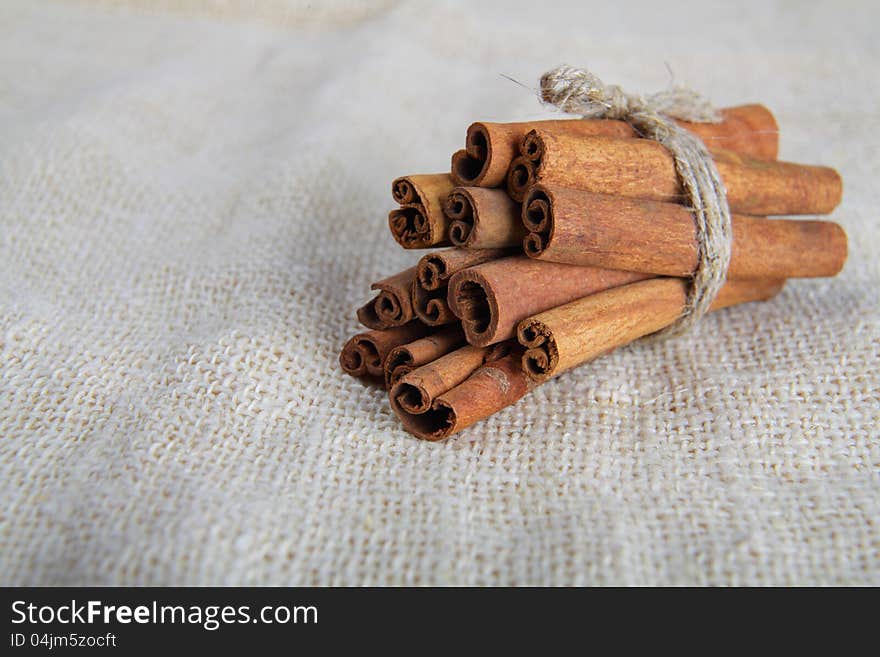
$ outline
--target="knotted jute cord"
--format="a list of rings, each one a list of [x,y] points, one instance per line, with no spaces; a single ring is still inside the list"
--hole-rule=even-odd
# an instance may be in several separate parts
[[[691,281],[683,314],[675,323],[659,333],[663,335],[681,334],[693,326],[709,309],[716,295],[724,283],[731,255],[732,234],[730,213],[725,188],[712,158],[701,140],[675,123],[674,118],[694,122],[718,123],[722,118],[708,101],[692,90],[677,88],[643,97],[628,94],[616,85],[606,85],[589,71],[562,65],[541,76],[541,96],[543,101],[569,113],[581,115],[584,119],[599,118],[626,120],[643,137],[659,142],[669,150],[674,159],[676,171],[695,218],[698,253],[698,264]]]

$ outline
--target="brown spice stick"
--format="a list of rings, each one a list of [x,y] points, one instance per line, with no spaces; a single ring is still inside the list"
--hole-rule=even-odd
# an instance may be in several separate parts
[[[459,384],[434,398],[428,410],[417,413],[408,412],[399,400],[406,392],[402,386],[392,391],[392,407],[408,431],[419,438],[434,441],[443,439],[515,403],[531,390],[549,377],[533,379],[523,370],[522,361],[525,356],[515,352],[502,358],[488,362]],[[738,281],[732,286],[752,286],[751,299],[741,292],[732,292],[733,287],[728,287],[719,294],[717,304],[725,305],[772,296],[781,288],[783,282],[752,282]],[[664,282],[664,287],[669,287],[669,282],[683,289],[685,282],[679,279],[653,279],[595,295],[601,296],[648,283]],[[653,297],[648,293],[641,301],[651,302]],[[418,403],[421,398],[413,396],[414,403]],[[641,303],[636,303],[636,309],[641,308]]]
[[[438,326],[458,321],[449,308],[447,301],[447,284],[452,275],[463,269],[493,260],[508,254],[510,252],[502,249],[463,249],[453,248],[431,252],[422,258],[417,265],[416,279],[412,287],[412,306],[417,317],[430,326]]]
[[[452,325],[437,332],[404,345],[396,347],[390,351],[384,363],[385,388],[390,388],[405,375],[422,366],[432,362],[465,344],[464,334],[460,325]]]
[[[411,294],[412,287],[417,271],[416,267],[412,267],[404,271],[371,284],[371,290],[376,290],[380,292],[375,298],[368,302],[357,311],[357,319],[366,327],[379,330],[403,325],[412,320],[415,314],[412,307]]]
[[[528,189],[538,183],[552,184],[599,193],[670,202],[682,202],[684,198],[671,154],[664,146],[652,140],[599,137],[577,138],[534,131],[526,138],[534,141],[538,156],[534,161],[520,156],[512,162],[508,177],[508,191],[515,200],[522,201]],[[832,168],[747,158],[729,151],[713,150],[712,155],[727,190],[728,203],[732,212],[757,215],[810,214],[828,213],[839,204],[842,193],[842,182],[838,173]]]
[[[586,297],[531,317],[521,322],[517,330],[517,339],[526,350],[522,357],[522,368],[532,380],[541,382],[637,339],[660,330],[672,324],[684,311],[688,282],[678,278],[657,278],[627,285]],[[779,293],[785,281],[740,279],[727,282],[716,297],[711,310],[746,302],[767,299]]]
[[[405,248],[414,249],[448,245],[448,221],[443,212],[443,203],[454,186],[449,173],[412,175],[398,178],[392,182],[392,198],[402,206],[389,214],[389,227],[395,240]]]
[[[452,177],[457,185],[466,186],[495,187],[503,185],[512,159],[516,157],[523,137],[534,128],[557,133],[566,133],[578,137],[602,135],[615,137],[638,137],[632,127],[622,121],[570,119],[513,123],[498,123],[476,122],[467,129],[466,148],[455,153],[452,159]],[[778,127],[772,114],[766,107],[759,105],[745,105],[721,110],[723,121],[717,124],[678,122],[682,126],[698,135],[710,147],[727,149],[763,159],[775,159],[778,151]]]
[[[445,203],[445,212],[451,221],[449,232],[450,241],[456,246],[467,248],[501,248],[519,246],[526,235],[520,219],[520,206],[510,198],[504,190],[475,187],[456,187],[448,196]]]
[[[436,398],[428,411],[417,414],[408,413],[398,405],[392,407],[407,430],[418,438],[434,441],[443,439],[475,423],[516,402],[528,392],[533,385],[521,369],[518,355],[510,355],[485,364],[458,385]]]
[[[682,121],[676,122],[698,136],[710,148],[719,148],[739,153],[753,158],[772,160],[778,158],[779,134],[779,127],[773,114],[768,108],[760,104],[749,104],[720,109],[722,121],[716,124],[693,123]]]
[[[512,340],[489,347],[475,347],[471,345],[465,345],[445,355],[406,374],[391,387],[390,400],[393,410],[411,414],[419,414],[429,411],[435,398],[460,384],[483,364],[503,357],[510,353]]]
[[[530,188],[523,205],[522,222],[530,232],[523,243],[526,254],[539,260],[626,270],[673,276],[692,276],[698,264],[698,247],[693,215],[684,207],[677,204],[605,195],[551,185],[539,185]],[[847,238],[842,228],[833,222],[794,220],[778,220],[734,214],[732,218],[733,239],[728,278],[750,278],[781,279],[799,277],[833,276],[841,270],[847,255]]]
[[[647,278],[648,274],[536,261],[523,255],[497,260],[463,270],[453,276],[449,282],[448,301],[450,309],[461,320],[468,342],[473,345],[483,346],[504,340],[513,336],[518,322],[534,314],[599,291]]]
[[[384,378],[384,362],[392,349],[400,345],[409,343],[424,336],[430,329],[419,321],[413,321],[405,325],[383,330],[373,330],[360,333],[349,339],[344,346],[340,354],[340,365],[345,372],[356,377],[368,377]]]

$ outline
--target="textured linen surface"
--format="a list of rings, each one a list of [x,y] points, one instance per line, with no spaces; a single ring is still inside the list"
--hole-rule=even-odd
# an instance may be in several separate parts
[[[880,48],[874,32],[880,16],[877,3],[575,3],[567,5],[232,2],[45,2],[6,0],[0,4],[0,484],[0,584],[880,584],[880,462],[878,153]],[[632,90],[656,91],[674,81],[699,89],[720,106],[761,100],[777,114],[782,130],[782,159],[836,165],[846,180],[845,200],[833,216],[850,233],[850,262],[836,279],[791,282],[774,301],[709,315],[691,335],[661,343],[632,345],[543,386],[524,401],[442,444],[420,443],[400,429],[382,393],[340,373],[337,350],[357,328],[353,310],[368,297],[368,282],[407,266],[419,255],[398,250],[386,230],[392,177],[445,170],[470,121],[546,118],[533,93],[539,73],[565,61]]]

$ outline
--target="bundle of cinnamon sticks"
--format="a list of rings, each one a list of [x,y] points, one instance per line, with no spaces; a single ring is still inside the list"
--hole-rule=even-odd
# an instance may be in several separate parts
[[[473,123],[466,132],[465,148],[452,155],[451,172],[404,176],[392,182],[392,198],[398,205],[387,219],[392,236],[404,249],[432,249],[408,269],[371,284],[377,295],[356,312],[366,330],[352,337],[341,350],[340,364],[349,375],[377,380],[388,392],[391,406],[407,430],[422,439],[440,440],[516,402],[534,387],[563,372],[673,324],[684,312],[689,282],[700,259],[693,215],[686,205],[672,157],[660,143],[640,138],[627,123],[613,120],[568,119],[519,123]],[[778,161],[778,124],[769,110],[758,104],[723,109],[721,123],[678,123],[704,141],[726,186],[733,227],[732,255],[725,282],[711,310],[773,298],[789,278],[834,276],[842,269],[847,255],[847,237],[839,225],[825,221],[771,218],[767,216],[828,214],[841,202],[842,180],[832,168]]]

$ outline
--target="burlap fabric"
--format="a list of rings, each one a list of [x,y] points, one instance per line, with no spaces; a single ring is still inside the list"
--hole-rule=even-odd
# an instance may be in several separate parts
[[[0,584],[880,584],[880,454],[878,180],[878,8],[875,4],[597,3],[515,8],[508,3],[340,4],[271,2],[255,3],[40,2],[6,0],[0,11]],[[563,61],[587,66],[630,89],[657,89],[667,81],[666,61],[680,83],[697,88],[719,106],[762,100],[781,121],[783,159],[835,165],[846,180],[845,200],[834,216],[851,235],[850,262],[837,279],[791,282],[777,300],[709,315],[689,336],[626,348],[541,387],[520,404],[440,445],[415,441],[400,428],[381,393],[342,375],[335,360],[371,281],[416,260],[395,246],[385,227],[392,177],[446,169],[470,121],[548,117],[530,91],[499,76],[504,72],[533,87],[540,73]]]

